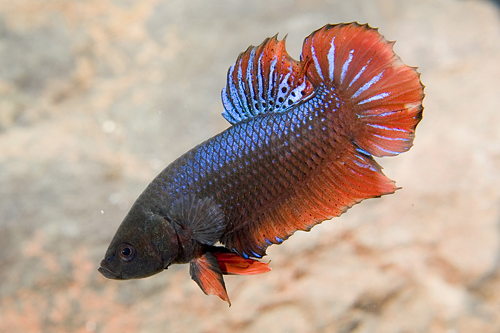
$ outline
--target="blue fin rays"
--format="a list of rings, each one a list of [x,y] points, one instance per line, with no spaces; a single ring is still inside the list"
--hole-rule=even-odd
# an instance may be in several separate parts
[[[266,39],[260,46],[249,48],[239,56],[236,62],[228,71],[227,82],[222,91],[222,100],[224,108],[222,114],[225,119],[232,124],[269,112],[283,112],[313,96],[313,87],[306,77],[300,63],[291,58],[286,52],[284,39],[279,42],[276,37]]]

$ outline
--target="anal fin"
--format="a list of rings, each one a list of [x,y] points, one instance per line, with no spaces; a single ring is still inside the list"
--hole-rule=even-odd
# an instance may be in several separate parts
[[[342,156],[321,166],[320,170],[294,187],[289,195],[277,201],[265,211],[257,215],[247,224],[231,233],[226,233],[221,241],[225,246],[240,254],[249,256],[258,257],[265,255],[265,251],[268,246],[281,243],[298,230],[308,231],[315,225],[323,221],[340,215],[353,205],[365,199],[377,197],[394,192],[397,188],[393,182],[383,174],[380,166],[371,156],[359,151],[353,142],[352,146],[346,148]]]
[[[216,256],[210,252],[206,252],[201,257],[194,259],[190,262],[190,273],[191,277],[199,286],[206,295],[215,295],[227,302],[231,307],[231,303],[228,296],[223,278],[222,271]]]
[[[217,258],[220,268],[223,274],[248,275],[252,275],[264,273],[269,272],[271,269],[267,263],[260,262],[256,260],[250,258],[246,259],[235,253],[229,252],[217,252],[219,253],[214,253]]]

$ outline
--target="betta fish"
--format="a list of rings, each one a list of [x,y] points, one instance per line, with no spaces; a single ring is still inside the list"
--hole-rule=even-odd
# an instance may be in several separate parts
[[[223,116],[232,126],[193,148],[166,167],[147,187],[133,205],[115,234],[98,270],[109,279],[144,278],[163,271],[173,264],[189,263],[191,277],[207,295],[216,295],[230,304],[223,278],[223,274],[257,274],[269,271],[268,264],[255,260],[263,257],[269,245],[281,243],[298,230],[308,231],[317,224],[340,215],[353,205],[363,200],[393,193],[397,188],[394,182],[385,176],[374,157],[393,156],[409,150],[413,143],[415,129],[422,116],[423,85],[416,69],[405,65],[393,51],[393,42],[388,42],[376,29],[355,23],[324,26],[306,37],[299,62],[289,56],[285,49],[285,39],[268,38],[258,46],[250,46],[229,69],[226,84],[222,91]]]

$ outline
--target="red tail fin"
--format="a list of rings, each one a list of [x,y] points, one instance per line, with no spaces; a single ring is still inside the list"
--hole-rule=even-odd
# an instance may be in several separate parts
[[[314,86],[324,85],[328,88],[334,89],[356,114],[359,120],[366,125],[354,138],[357,145],[367,152],[376,156],[396,155],[408,150],[412,145],[415,128],[422,116],[423,86],[415,69],[405,65],[392,50],[393,43],[387,41],[375,30],[366,25],[350,24],[328,25],[316,31],[306,38],[303,48],[302,59],[311,59],[312,63],[308,69],[307,76]]]
[[[282,139],[290,141],[289,148],[280,148],[279,161],[259,157],[259,164],[255,163],[254,168],[259,170],[261,186],[253,185],[247,187],[249,192],[259,189],[268,202],[260,211],[253,211],[248,222],[225,234],[221,241],[226,246],[246,258],[263,256],[268,245],[281,243],[297,230],[308,230],[318,223],[341,214],[354,204],[366,199],[392,193],[397,189],[394,183],[384,175],[372,155],[379,156],[395,155],[409,149],[412,144],[415,128],[421,118],[422,111],[423,87],[415,69],[404,65],[392,49],[392,43],[387,41],[375,30],[366,25],[350,24],[326,25],[305,39],[300,65],[301,69],[293,72],[297,78],[305,71],[306,79],[303,87],[311,85],[315,90],[309,95],[305,89],[304,99],[298,99],[296,106],[289,111],[294,116],[287,119],[292,135]],[[226,112],[241,118],[252,113],[234,103],[227,103]],[[241,85],[232,74],[232,82],[225,91],[234,91],[231,101],[238,100],[236,93]],[[245,78],[260,77],[258,72],[247,74]],[[276,130],[280,135],[288,130],[276,126]],[[316,115],[322,125],[314,127]],[[294,85],[284,90],[293,92]],[[309,117],[304,117],[304,109],[309,113]],[[313,115],[315,108],[319,113]]]

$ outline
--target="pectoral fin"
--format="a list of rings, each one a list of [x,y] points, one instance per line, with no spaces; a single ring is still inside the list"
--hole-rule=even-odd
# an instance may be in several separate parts
[[[190,271],[191,277],[199,286],[206,295],[214,295],[218,296],[225,301],[231,306],[231,305],[225,286],[223,278],[223,273],[219,264],[217,257],[213,254],[209,252],[205,252],[201,257],[194,259],[190,262]]]
[[[224,232],[227,224],[225,216],[220,207],[209,197],[201,199],[194,196],[186,196],[174,202],[169,213],[169,217],[174,223],[179,235],[184,235],[195,240],[200,243],[206,245],[212,245],[217,242]]]

